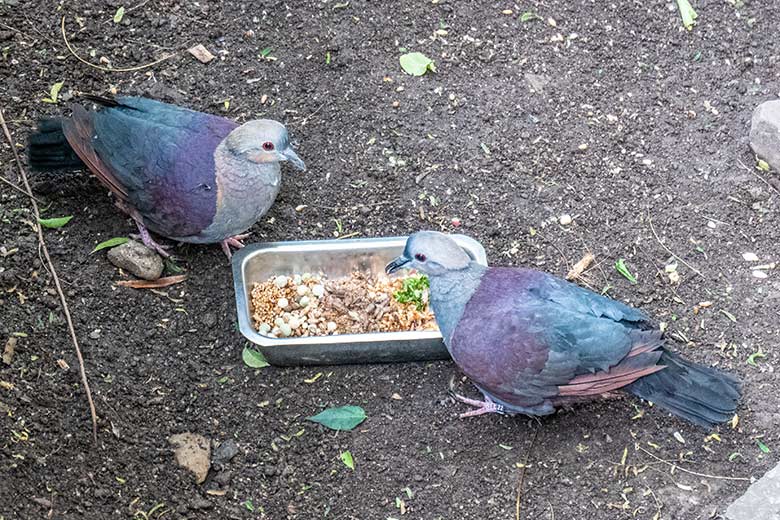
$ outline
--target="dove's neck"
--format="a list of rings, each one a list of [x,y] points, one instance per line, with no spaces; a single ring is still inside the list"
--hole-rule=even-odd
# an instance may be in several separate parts
[[[438,275],[430,276],[430,299],[436,320],[445,342],[448,345],[456,326],[462,315],[466,305],[479,286],[481,279],[487,268],[474,262],[470,262],[468,267],[458,270],[454,270]]]

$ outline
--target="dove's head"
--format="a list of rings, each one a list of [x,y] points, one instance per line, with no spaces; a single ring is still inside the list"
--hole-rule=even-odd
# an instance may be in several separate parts
[[[448,235],[433,231],[421,231],[410,236],[407,240],[403,254],[388,264],[385,269],[388,274],[392,273],[402,268],[411,268],[431,276],[435,276],[466,268],[470,265],[471,259],[467,253]]]
[[[298,156],[290,145],[288,134],[285,126],[273,120],[260,119],[247,122],[232,131],[228,136],[225,143],[228,149],[233,153],[249,161],[260,164],[289,161],[298,169],[305,170],[305,164]]]

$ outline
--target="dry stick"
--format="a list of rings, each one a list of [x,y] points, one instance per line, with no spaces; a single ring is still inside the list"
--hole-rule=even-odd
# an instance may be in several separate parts
[[[154,66],[175,56],[178,53],[171,54],[163,57],[153,62],[138,66],[123,68],[109,68],[94,64],[84,59],[77,54],[67,39],[65,27],[65,16],[63,16],[61,20],[61,35],[66,46],[71,55],[81,62],[93,68],[106,72],[129,72],[141,70]]]
[[[651,218],[648,212],[648,222],[651,230],[657,242],[673,257],[678,260],[684,265],[690,269],[702,278],[706,279],[706,277],[698,270],[692,266],[679,256],[670,250],[661,240],[656,232]]]
[[[655,455],[642,447],[637,445],[636,448],[660,462],[671,466],[686,473],[701,477],[715,479],[741,481],[750,481],[750,478],[742,477],[734,477],[714,475],[701,473],[688,470],[676,464],[663,459]]]
[[[762,182],[768,187],[779,195],[780,195],[780,190],[761,176],[745,165],[741,160],[737,159],[737,161],[740,166]]]
[[[523,483],[526,470],[527,470],[528,460],[533,449],[540,427],[534,428],[534,434],[532,438],[531,443],[526,453],[525,459],[524,459],[522,471],[519,478],[517,487],[516,510],[516,520],[520,520],[521,516],[521,503]]]
[[[84,387],[90,410],[92,422],[93,438],[97,445],[97,415],[86,373],[84,361],[78,342],[68,305],[58,276],[48,251],[43,235],[42,226],[38,223],[37,228],[39,243],[44,255],[57,290],[73,344],[77,355],[82,383]],[[2,110],[0,110],[0,124],[12,150],[20,175],[27,191],[31,193],[31,188],[11,135],[5,121]],[[40,219],[39,209],[35,198],[31,197],[31,200],[37,223]]]
[[[32,194],[27,192],[9,180],[1,176],[0,177],[0,181],[2,181],[15,190],[31,198],[31,199],[35,199],[37,202],[41,202],[41,201],[34,197]]]

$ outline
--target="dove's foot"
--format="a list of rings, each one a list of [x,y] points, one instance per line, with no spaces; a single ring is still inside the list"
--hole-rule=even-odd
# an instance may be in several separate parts
[[[494,403],[488,396],[485,396],[485,401],[481,401],[465,397],[453,392],[452,395],[456,400],[477,408],[478,409],[463,413],[458,416],[462,419],[467,417],[476,416],[488,413],[499,413],[503,414],[505,410],[503,405]]]
[[[232,257],[232,252],[230,248],[231,246],[237,249],[240,249],[244,247],[242,241],[248,238],[251,234],[241,234],[226,238],[226,239],[221,242],[221,246],[229,261]]]
[[[168,259],[171,255],[165,250],[170,248],[170,246],[164,246],[156,242],[151,236],[147,228],[140,222],[136,222],[137,226],[139,230],[141,240],[145,246],[161,255],[163,257]],[[132,234],[131,237],[136,238]]]

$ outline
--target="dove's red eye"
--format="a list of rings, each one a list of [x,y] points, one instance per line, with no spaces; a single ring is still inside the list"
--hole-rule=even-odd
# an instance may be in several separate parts
[[[274,150],[274,144],[271,142],[265,142],[264,144],[263,142],[262,148],[267,151],[271,151]]]
[[[415,254],[415,259],[421,262],[425,262],[426,260],[426,256],[423,254]]]

